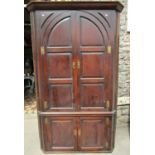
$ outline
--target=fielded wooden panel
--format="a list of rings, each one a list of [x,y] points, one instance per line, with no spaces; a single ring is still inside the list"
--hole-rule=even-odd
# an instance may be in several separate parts
[[[41,143],[41,147],[45,152],[66,151],[103,152],[111,152],[114,148],[117,96],[118,55],[119,43],[119,14],[124,7],[118,2],[35,2],[31,1],[27,6],[31,13],[32,35],[33,53],[35,76],[37,99],[37,104],[39,124],[39,131]]]
[[[43,120],[43,134],[45,135],[44,139],[45,149],[49,151],[49,150],[58,151],[56,150],[63,151],[71,151],[76,150],[77,144],[77,140],[75,136],[74,135],[74,131],[76,127],[76,119],[72,117],[49,117],[45,117]]]
[[[101,151],[104,150],[110,150],[111,148],[111,136],[113,136],[109,133],[111,133],[112,126],[111,121],[111,117],[105,117],[101,116],[103,117],[80,117],[79,120],[80,128],[80,132],[81,132],[78,138],[79,138],[79,149],[83,151],[88,150],[92,151],[95,150]]]

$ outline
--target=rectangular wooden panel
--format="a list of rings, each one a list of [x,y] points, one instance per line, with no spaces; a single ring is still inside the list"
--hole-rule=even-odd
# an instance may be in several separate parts
[[[50,85],[49,88],[49,101],[50,109],[57,108],[73,108],[73,102],[72,97],[73,99],[72,93],[73,89],[72,91],[72,85],[70,84],[58,84],[56,85]]]
[[[101,52],[105,51],[105,46],[80,46],[80,51],[86,52],[90,53],[88,52],[95,52],[93,51],[97,52]]]
[[[111,117],[105,116],[101,117],[80,117],[80,122],[79,129],[80,133],[78,139],[79,137],[79,149],[83,151],[103,151],[107,150],[107,151],[111,149],[111,138],[112,126]]]
[[[56,52],[60,53],[65,52],[70,52],[71,54],[72,50],[72,46],[58,46],[54,47],[48,47],[46,48],[49,53],[55,53],[53,52],[58,53]]]
[[[83,84],[81,87],[81,105],[80,107],[82,108],[87,107],[91,108],[90,107],[92,108],[97,107],[103,107],[104,109],[104,85],[102,84]]]
[[[103,61],[104,61],[102,52],[101,54],[95,53],[83,53],[81,56],[81,64],[82,64],[81,68],[82,66],[81,71],[81,77],[103,77],[104,65]]]
[[[76,137],[77,138],[74,134],[74,130],[76,127],[76,119],[71,117],[46,117],[42,118],[43,122],[44,138],[46,150],[51,151],[71,151],[76,150],[77,141]]]
[[[73,82],[72,78],[49,78],[48,80],[48,84],[72,84]]]
[[[72,76],[72,58],[70,54],[48,54],[48,69],[49,77],[52,78],[71,78]]]

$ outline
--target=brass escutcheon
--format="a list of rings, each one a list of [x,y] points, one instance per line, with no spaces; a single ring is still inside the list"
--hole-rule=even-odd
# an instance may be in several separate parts
[[[78,136],[81,136],[81,129],[78,129]]]
[[[48,123],[48,118],[46,118],[44,119],[46,126]]]
[[[80,69],[80,60],[78,60],[77,63],[77,68]]]
[[[77,136],[77,129],[74,129],[73,132],[74,136]]]

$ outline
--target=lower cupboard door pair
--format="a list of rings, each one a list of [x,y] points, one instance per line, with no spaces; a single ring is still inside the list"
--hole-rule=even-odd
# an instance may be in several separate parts
[[[42,120],[43,130],[43,145],[44,143],[43,150],[46,151],[97,151],[110,151],[112,142],[111,141],[112,126],[111,117],[51,117],[47,116],[49,117],[44,117],[40,120]]]

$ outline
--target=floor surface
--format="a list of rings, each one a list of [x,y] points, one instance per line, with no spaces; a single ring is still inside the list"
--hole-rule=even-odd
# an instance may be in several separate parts
[[[24,155],[45,155],[40,148],[40,144],[39,139],[37,119],[36,114],[25,114],[25,121],[24,119],[25,126],[25,130],[24,134],[25,138],[24,137],[25,142],[24,149]],[[127,124],[125,124],[117,123],[116,135],[116,139],[114,151],[111,153],[84,153],[86,155],[98,154],[113,155],[129,155],[130,153],[130,147],[129,136],[129,132]],[[83,153],[67,153],[68,154],[74,154],[78,155]],[[52,153],[53,155],[55,154],[53,153]],[[65,153],[61,153],[64,154],[66,154]]]

